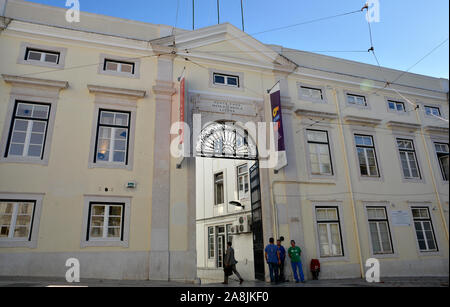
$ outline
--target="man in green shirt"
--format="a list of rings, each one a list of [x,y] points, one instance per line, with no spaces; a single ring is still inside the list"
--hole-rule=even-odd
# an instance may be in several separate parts
[[[300,276],[301,282],[304,283],[304,277],[301,260],[301,249],[295,245],[295,241],[291,239],[291,246],[288,250],[288,254],[291,260],[291,264],[294,275],[297,284],[300,281],[298,276],[297,269],[297,267],[300,274]]]

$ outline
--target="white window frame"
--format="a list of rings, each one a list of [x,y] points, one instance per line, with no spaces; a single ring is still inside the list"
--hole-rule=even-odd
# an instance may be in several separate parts
[[[207,233],[207,259],[211,260],[215,259],[216,254],[215,247],[215,226],[208,226],[206,227]],[[212,233],[210,235],[209,230],[212,229]],[[210,240],[212,237],[212,242]],[[212,255],[211,256],[211,251],[212,253]],[[211,250],[211,246],[212,248],[212,250]],[[211,245],[212,243],[212,246]]]
[[[93,119],[93,124],[91,134],[91,145],[90,150],[88,168],[108,168],[125,169],[129,171],[133,170],[134,158],[134,145],[136,125],[136,107],[119,106],[106,104],[102,104],[96,103],[95,108]],[[128,163],[99,161],[94,157],[97,153],[97,131],[99,123],[100,115],[100,110],[109,110],[119,112],[130,112],[129,120],[128,143]]]
[[[219,73],[214,73],[213,76],[214,80],[213,81],[215,85],[222,85],[239,88],[240,87],[240,83],[239,76],[223,74]],[[219,83],[215,80],[217,76],[225,78],[224,79],[224,83]],[[230,78],[235,78],[237,83],[238,84],[230,84],[228,79]]]
[[[24,163],[33,164],[48,165],[51,149],[57,105],[57,99],[53,98],[20,95],[12,94],[10,97],[10,101],[3,130],[0,146],[1,151],[0,162],[11,163]],[[18,102],[42,104],[46,104],[50,106],[50,110],[48,116],[45,138],[43,145],[43,152],[40,157],[20,156],[9,155],[9,137],[12,128],[12,124],[15,107]],[[32,125],[28,125],[29,129]]]
[[[103,163],[123,165],[127,165],[128,161],[128,150],[129,138],[131,123],[131,112],[127,111],[112,110],[106,109],[99,109],[99,120],[97,123],[97,128],[96,145],[94,159],[94,163]],[[117,131],[126,129],[127,134],[125,140],[121,140],[125,142],[125,152],[124,161],[114,161],[115,145],[115,135]],[[109,146],[108,150],[109,152],[109,156],[108,161],[99,160],[99,148],[100,130],[103,128],[110,129],[111,133],[110,132]],[[127,115],[128,117],[128,124],[125,126],[121,126],[114,123],[112,124],[101,124],[101,117],[102,113],[113,113],[113,122],[118,114]]]
[[[31,219],[30,232],[28,238],[16,238],[12,237],[4,238],[0,238],[0,248],[8,248],[21,247],[30,248],[34,249],[37,248],[37,243],[39,235],[39,227],[42,209],[42,202],[45,194],[28,194],[4,193],[0,193],[0,200],[4,200],[12,202],[30,202],[34,203],[32,216]]]
[[[33,44],[26,42],[22,42],[20,48],[18,60],[17,59],[17,64],[21,64],[38,66],[55,68],[59,69],[63,69],[65,66],[65,61],[67,52],[67,48],[58,47],[52,46],[48,46]],[[40,61],[34,60],[27,60],[28,52],[26,51],[31,50],[35,50],[41,52],[45,52],[49,53],[58,54],[58,63],[47,62],[42,60],[42,55]]]
[[[111,76],[138,79],[140,78],[140,71],[141,61],[139,57],[123,57],[114,55],[106,54],[100,54],[100,58],[98,68],[98,74],[108,75]],[[132,73],[124,72],[120,71],[106,70],[106,61],[109,61],[119,63],[134,64],[134,72]]]
[[[249,199],[250,193],[250,187],[249,170],[248,163],[244,163],[236,166],[237,181],[237,185],[238,199],[241,200]],[[241,177],[245,178],[243,179],[244,181],[246,176],[247,180],[248,191],[246,193],[245,191],[245,181],[244,184],[244,190],[241,195],[240,185],[240,181]],[[247,166],[247,171],[242,173],[238,172],[240,171],[238,170],[244,166]]]
[[[299,82],[297,84],[298,96],[300,100],[304,100],[312,102],[321,103],[327,103],[326,92],[325,87],[323,86],[308,84],[307,84]],[[321,91],[321,99],[314,98],[308,95],[304,95],[302,89],[303,88],[305,88],[319,90]]]
[[[240,72],[235,72],[227,71],[216,69],[209,69],[209,87],[212,88],[217,88],[231,90],[244,91],[245,88],[244,83],[244,73]],[[227,77],[228,76],[232,77],[236,77],[238,80],[238,86],[234,85],[223,84],[217,83],[215,81],[215,75],[219,75]]]
[[[343,231],[341,225],[342,225],[341,220],[341,214],[339,206],[333,205],[329,205],[319,204],[314,206],[314,211],[313,211],[315,227],[316,227],[316,232],[318,252],[318,257],[321,259],[345,259],[346,255],[346,252],[344,244]],[[321,255],[320,250],[320,241],[319,228],[319,224],[327,224],[328,245],[332,242],[331,236],[330,225],[333,224],[337,224],[338,226],[340,241],[342,255],[335,255],[325,256]],[[317,219],[317,209],[335,209],[337,214],[337,220],[326,220],[322,221]]]
[[[10,156],[17,157],[36,159],[38,158],[43,159],[45,148],[45,141],[47,134],[48,127],[49,117],[51,113],[51,105],[36,102],[24,101],[16,101],[15,106],[15,111],[12,116],[10,130],[10,134],[8,140],[7,147],[4,154],[6,158]],[[25,105],[32,106],[32,111],[36,107],[47,107],[47,114],[46,118],[35,117],[31,116],[29,117],[25,116],[17,115],[20,105]],[[14,132],[19,133],[25,133],[25,139],[23,145],[23,150],[21,155],[13,155],[10,153],[12,144],[23,144],[21,143],[13,143]],[[37,145],[41,146],[41,150],[39,156],[30,156],[29,154],[30,146],[34,146],[32,145]],[[31,138],[33,133],[43,135],[41,144],[31,144]],[[27,121],[27,127],[26,131],[16,131],[16,123],[19,121]],[[44,132],[39,132],[33,131],[34,125],[39,122],[45,124]]]
[[[450,178],[446,178],[446,176],[444,172],[444,170],[441,163],[442,163],[438,155],[440,153],[446,154],[443,152],[438,152],[436,148],[436,145],[446,145],[447,147],[447,156],[450,156],[450,151],[449,153],[450,147],[450,145],[448,141],[447,142],[438,140],[431,140],[434,148],[436,160],[437,160],[439,170],[441,175],[441,179],[445,182],[448,183],[450,179]]]
[[[219,206],[224,205],[226,201],[225,198],[226,193],[225,188],[226,184],[225,183],[225,175],[224,171],[218,171],[213,174],[214,193],[214,206]],[[222,203],[218,203],[217,200],[216,177],[216,176],[220,174],[222,174],[222,190],[223,194],[222,199],[223,197],[223,201]]]
[[[344,95],[345,103],[347,106],[356,108],[365,109],[370,109],[367,95],[363,94],[364,93],[359,93],[351,91],[344,91]],[[350,103],[348,100],[348,98],[349,96],[362,97],[364,98],[365,104],[366,105],[354,104]]]
[[[309,175],[312,177],[319,177],[317,178],[326,177],[335,177],[334,162],[332,154],[332,146],[330,136],[330,131],[326,129],[318,128],[316,129],[305,129],[305,133],[304,135],[306,143],[306,147]],[[330,163],[330,167],[331,173],[323,173],[317,174],[313,173],[312,169],[312,165],[310,148],[310,144],[327,145],[327,147]],[[308,138],[308,131],[312,131],[325,133],[327,137],[327,143],[313,141],[309,141]],[[319,160],[319,165],[320,163],[320,158]]]
[[[424,106],[424,111],[425,115],[431,117],[435,118],[436,116],[438,117],[442,117],[442,115],[441,110],[439,106],[425,105]],[[431,113],[433,112],[429,113],[427,111],[427,109],[433,110],[437,110],[439,114],[438,115]]]
[[[89,237],[89,241],[122,241],[123,226],[123,222],[125,207],[125,203],[102,203],[90,202],[90,208],[89,223],[87,235]],[[92,211],[93,207],[104,207],[103,224],[101,228],[102,232],[102,237],[91,237],[91,231],[93,227],[92,222],[93,217],[100,217],[98,216],[93,216]],[[109,213],[111,207],[120,207],[121,209],[120,222],[120,226],[109,226],[109,220],[111,216]],[[108,232],[109,228],[119,228],[120,232],[120,237],[108,237]],[[117,215],[112,217],[118,217]],[[98,226],[94,228],[99,228]]]
[[[395,250],[392,235],[391,223],[390,223],[388,210],[387,210],[386,206],[378,205],[365,205],[367,221],[368,225],[368,229],[371,247],[371,254],[376,256],[381,255],[395,255]],[[389,242],[391,250],[389,251],[384,251],[384,250],[380,233],[379,225],[380,221],[386,223],[387,228],[389,237]],[[377,225],[378,240],[380,245],[381,251],[377,252],[374,251],[374,247],[372,234],[370,226],[370,223],[376,223]],[[385,216],[384,218],[371,218],[369,215],[369,211],[373,209],[383,209]]]
[[[400,136],[396,136],[395,139],[395,144],[397,151],[399,160],[401,175],[404,180],[409,181],[423,181],[423,177],[422,175],[415,144],[414,139],[413,139],[409,137]],[[402,152],[411,153],[414,155],[415,162],[418,174],[418,177],[409,176],[405,176],[402,162],[401,155]],[[398,141],[402,141],[411,142],[413,149],[404,149],[399,148]],[[412,174],[411,167],[411,163],[414,161],[411,161],[409,155],[406,155],[407,162],[408,166],[408,171],[410,175]]]
[[[381,176],[376,146],[375,145],[375,140],[373,135],[360,133],[354,133],[353,136],[353,140],[355,145],[356,153],[356,157],[358,168],[358,172],[361,178],[380,178]],[[377,172],[376,176],[370,174],[370,167],[369,169],[367,150],[365,149],[370,149],[368,148],[373,149]],[[365,163],[368,171],[368,175],[363,175],[361,172],[359,157],[358,152],[358,148],[360,148],[364,149],[364,151]],[[359,145],[356,143],[356,138],[357,136],[368,137],[370,137],[372,141],[372,145],[371,146]]]
[[[83,220],[82,225],[81,248],[96,247],[121,247],[128,248],[129,246],[130,227],[131,205],[131,197],[113,197],[90,195],[85,195],[84,199]],[[90,238],[89,234],[90,228],[90,218],[91,220],[90,211],[91,205],[98,204],[96,203],[113,205],[118,204],[123,204],[122,223],[123,230],[121,229],[123,235],[119,241],[117,238]]]
[[[416,204],[414,205],[410,205],[410,211],[412,222],[412,228],[414,232],[414,236],[419,253],[423,255],[434,254],[439,254],[440,252],[438,241],[438,237],[435,228],[436,223],[433,218],[432,211],[433,211],[430,205],[424,205]],[[418,241],[416,228],[415,225],[415,221],[421,222],[426,221],[430,223],[431,228],[436,249],[432,250],[428,249],[428,243],[426,239],[425,242],[428,250],[421,249]],[[413,213],[413,209],[426,209],[428,213],[428,218],[414,218]],[[426,238],[424,230],[422,232],[425,238]],[[422,231],[423,229],[423,222],[422,224]]]

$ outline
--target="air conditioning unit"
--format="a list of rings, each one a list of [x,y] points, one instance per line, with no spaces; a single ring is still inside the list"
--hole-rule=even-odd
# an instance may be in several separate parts
[[[230,234],[238,234],[238,229],[239,227],[237,223],[233,224],[230,228]]]
[[[251,215],[244,215],[246,216],[241,216],[239,217],[237,222],[238,223],[234,224],[238,226],[238,232],[241,233],[247,233],[251,232]]]

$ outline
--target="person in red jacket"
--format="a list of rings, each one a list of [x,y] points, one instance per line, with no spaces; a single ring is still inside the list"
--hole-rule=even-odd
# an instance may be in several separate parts
[[[318,278],[320,271],[320,263],[318,259],[312,259],[311,261],[310,268],[313,278],[313,280],[318,280]]]

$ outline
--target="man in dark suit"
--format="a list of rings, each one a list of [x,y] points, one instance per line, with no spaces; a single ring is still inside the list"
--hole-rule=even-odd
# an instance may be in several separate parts
[[[224,259],[224,268],[230,270],[239,278],[240,284],[242,284],[244,280],[242,278],[236,269],[236,266],[237,262],[234,255],[234,250],[232,247],[232,243],[228,241],[227,246],[227,250]],[[224,270],[224,280],[223,284],[228,284],[228,277],[226,273],[226,270]]]

